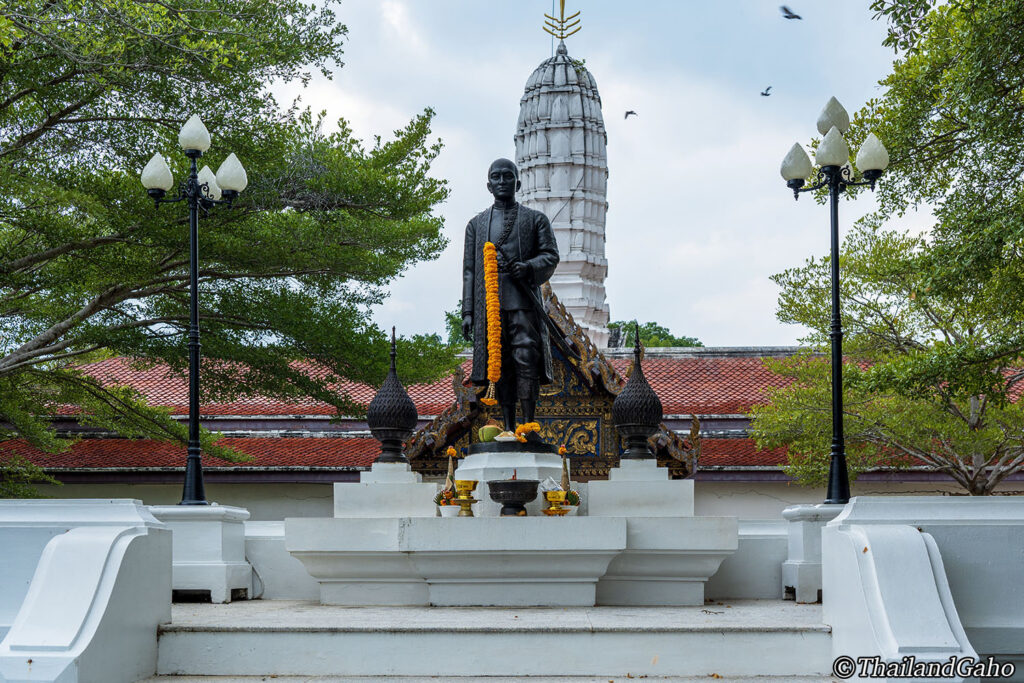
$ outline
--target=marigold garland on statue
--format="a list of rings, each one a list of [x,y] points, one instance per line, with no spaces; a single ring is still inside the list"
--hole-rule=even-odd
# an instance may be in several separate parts
[[[496,383],[501,379],[501,336],[500,305],[498,291],[498,268],[496,246],[488,241],[483,248],[485,293],[486,293],[486,319],[488,361],[487,366],[487,377],[489,384],[485,397],[480,400],[486,405],[493,405],[497,403],[496,394]]]
[[[520,425],[516,428],[515,433],[517,440],[522,443],[526,443],[528,434],[531,433],[540,431],[540,424],[536,422],[531,422]]]

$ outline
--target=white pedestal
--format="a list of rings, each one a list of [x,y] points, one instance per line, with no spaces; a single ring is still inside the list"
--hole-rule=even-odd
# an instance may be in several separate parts
[[[359,483],[334,483],[334,514],[335,518],[434,517],[437,513],[433,500],[439,487],[433,483],[423,483],[420,475],[411,471],[409,463],[374,463],[370,471],[362,472]]]
[[[693,479],[669,480],[667,468],[659,468],[654,460],[623,460],[619,467],[611,469],[608,481],[591,481],[588,486],[588,515],[607,517],[615,516],[638,517],[692,517],[694,513],[693,490]]]
[[[214,505],[149,506],[150,512],[172,530],[172,586],[173,590],[209,591],[212,603],[230,603],[233,590],[244,590],[247,595],[251,587],[251,567],[245,557],[245,543],[244,522],[250,515],[245,508]]]
[[[659,467],[655,459],[623,459],[618,466],[609,471],[608,481],[669,481],[669,473],[667,468]]]
[[[626,547],[626,525],[624,519],[558,518],[525,518],[512,518],[286,519],[286,544],[289,551],[303,563],[307,571],[321,584],[321,603],[341,605],[536,606],[594,606],[597,582],[614,556]]]
[[[287,550],[303,564],[306,570],[320,585],[320,603],[327,605],[374,605],[389,606],[429,604],[427,584],[414,569],[408,554],[401,551],[400,542],[411,519],[329,518],[287,518],[285,522],[285,541]]]
[[[594,606],[597,580],[604,574],[611,560],[625,547],[626,531],[624,520],[600,520],[585,518],[507,518],[494,518],[421,520],[412,520],[404,545],[410,551],[413,564],[429,586],[430,604],[440,606]]]
[[[812,505],[797,505],[786,508],[782,513],[783,518],[788,521],[788,547],[787,558],[782,565],[782,599],[794,599],[800,603],[813,603],[821,600],[822,578],[822,561],[821,536],[823,527],[843,510],[843,505],[821,503]]]
[[[480,482],[474,495],[481,502],[474,506],[474,514],[483,517],[497,517],[502,506],[490,499],[488,481],[510,479],[514,472],[518,479],[535,479],[542,482],[549,477],[553,478],[556,482],[560,481],[562,469],[561,456],[552,453],[536,452],[496,452],[472,454],[460,461],[455,473],[456,479],[475,480]],[[537,499],[526,505],[529,516],[542,515],[541,511],[546,505],[539,491]]]
[[[723,560],[736,551],[738,544],[738,525],[735,517],[687,517],[677,518],[655,517],[627,517],[627,548],[610,563],[607,572],[597,584],[597,605],[632,606],[678,606],[703,604],[705,582],[717,572]]]

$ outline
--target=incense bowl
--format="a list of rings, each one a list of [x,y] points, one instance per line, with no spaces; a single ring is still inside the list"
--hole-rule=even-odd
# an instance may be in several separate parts
[[[490,496],[492,500],[503,505],[498,516],[526,516],[527,512],[525,508],[526,504],[534,500],[537,496],[540,480],[532,480],[516,479],[514,480],[493,480],[488,483]]]

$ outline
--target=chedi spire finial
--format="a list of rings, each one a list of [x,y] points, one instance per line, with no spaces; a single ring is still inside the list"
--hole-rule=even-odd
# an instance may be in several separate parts
[[[568,17],[565,16],[565,0],[560,0],[560,14],[558,18],[552,16],[545,13],[545,20],[543,30],[561,41],[570,36],[578,32],[582,27],[580,25],[581,21],[579,18],[580,10]]]

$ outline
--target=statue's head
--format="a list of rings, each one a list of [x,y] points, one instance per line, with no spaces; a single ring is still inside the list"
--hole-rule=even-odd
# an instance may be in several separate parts
[[[497,200],[510,201],[514,199],[516,193],[521,187],[517,166],[511,161],[504,158],[499,158],[490,165],[488,172],[487,189]]]

